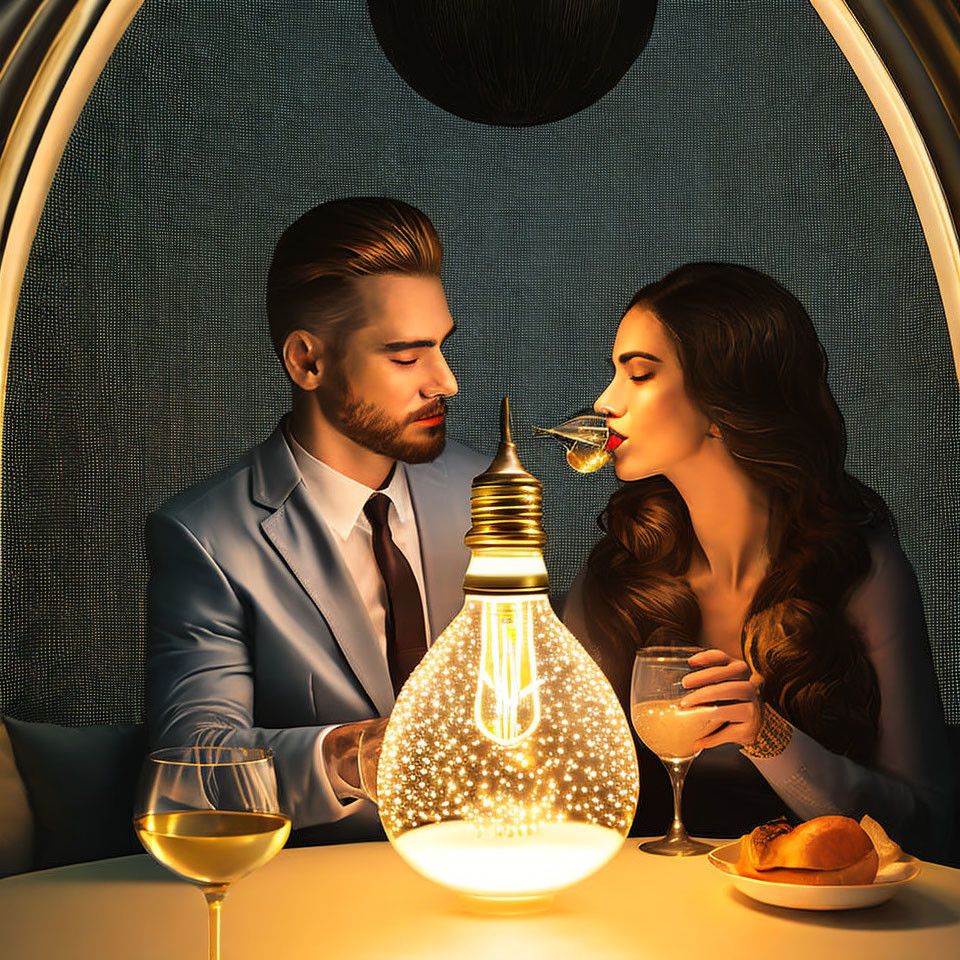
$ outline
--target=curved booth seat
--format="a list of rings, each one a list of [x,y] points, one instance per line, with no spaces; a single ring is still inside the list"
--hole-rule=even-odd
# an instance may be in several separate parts
[[[0,877],[35,870],[143,852],[132,828],[132,808],[140,767],[147,746],[143,725],[120,724],[79,727],[25,723],[8,718],[0,719]],[[385,839],[382,832],[354,836],[332,826],[296,830],[287,845],[291,847]],[[950,727],[955,774],[960,781],[960,727]],[[943,850],[937,861],[950,866],[960,866],[960,838],[956,838],[953,850]],[[958,823],[960,819],[960,796],[956,800]]]

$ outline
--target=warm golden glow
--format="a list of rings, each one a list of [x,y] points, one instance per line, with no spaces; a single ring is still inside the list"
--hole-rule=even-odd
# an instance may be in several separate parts
[[[521,837],[484,837],[463,820],[435,824],[405,833],[395,843],[396,849],[404,859],[430,879],[470,896],[500,898],[526,898],[542,896],[574,883],[593,872],[609,860],[621,847],[622,837],[618,831],[590,824],[574,822],[545,824],[533,835]]]
[[[615,853],[632,822],[638,796],[638,772],[631,734],[617,699],[599,668],[554,614],[546,595],[479,596],[467,594],[463,609],[434,644],[401,691],[385,736],[378,777],[380,815],[388,836],[408,863],[430,878],[473,896],[525,898],[553,892],[596,870]]]
[[[534,732],[540,719],[540,701],[536,686],[536,660],[533,644],[532,605],[517,599],[496,598],[482,601],[480,670],[476,693],[474,718],[478,730],[489,739],[502,746],[514,746]]]
[[[531,577],[539,575],[547,575],[542,553],[538,550],[516,551],[506,552],[502,550],[487,552],[476,550],[472,555],[467,571],[467,576],[480,578],[493,577],[500,579],[508,576],[519,577]]]
[[[630,730],[613,690],[590,656],[555,616],[547,595],[547,574],[542,555],[541,484],[520,463],[510,433],[509,400],[501,405],[501,447],[487,471],[474,478],[471,500],[472,526],[465,539],[473,554],[464,579],[465,603],[401,689],[384,736],[378,771],[379,812],[388,837],[402,857],[422,874],[471,898],[517,913],[548,901],[553,892],[585,877],[611,859],[630,828],[638,797],[638,768]]]

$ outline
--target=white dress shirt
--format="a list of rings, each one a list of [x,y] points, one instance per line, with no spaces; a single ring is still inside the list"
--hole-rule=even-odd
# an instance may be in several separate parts
[[[404,465],[398,462],[387,488],[377,491],[340,473],[307,452],[287,430],[286,435],[294,457],[303,477],[306,489],[332,533],[343,560],[352,577],[370,618],[386,660],[386,590],[373,552],[371,528],[363,509],[368,499],[376,492],[384,493],[392,501],[388,514],[388,523],[393,540],[409,562],[419,588],[428,645],[432,636],[426,604],[419,536]]]

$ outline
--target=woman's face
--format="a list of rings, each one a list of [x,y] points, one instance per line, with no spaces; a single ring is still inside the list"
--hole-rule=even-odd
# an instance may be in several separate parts
[[[685,390],[683,372],[670,335],[655,315],[646,307],[638,304],[629,310],[620,322],[613,350],[614,378],[593,406],[596,412],[607,417],[610,429],[625,439],[613,452],[616,474],[622,480],[631,481],[662,474],[669,477],[675,468],[696,455],[705,443],[716,442],[706,438],[711,425],[706,415],[692,403]]]

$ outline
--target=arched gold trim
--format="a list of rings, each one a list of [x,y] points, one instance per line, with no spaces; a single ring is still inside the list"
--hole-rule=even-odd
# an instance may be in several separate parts
[[[11,49],[2,67],[0,67],[0,79],[7,72],[34,26],[44,13],[47,6],[52,0],[41,0],[41,1],[31,16],[21,34]]]
[[[99,0],[78,0],[46,53],[22,103],[0,156],[0,222],[11,212],[10,228],[0,262],[0,466],[2,462],[2,437],[8,368],[16,309],[26,265],[46,199],[64,149],[80,113],[104,65],[144,0],[111,0],[105,9]],[[90,34],[78,54],[77,45],[86,34]],[[25,171],[22,187],[17,194],[17,183]],[[33,143],[37,143],[32,158],[28,156]],[[52,111],[46,115],[54,99]]]
[[[888,134],[901,166],[915,204],[930,254],[944,308],[953,354],[955,368],[960,375],[960,245],[947,197],[926,143],[897,85],[865,31],[843,0],[810,0],[814,7],[861,83]]]

